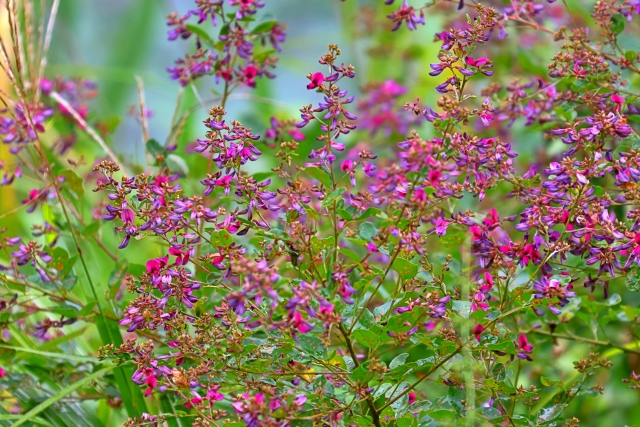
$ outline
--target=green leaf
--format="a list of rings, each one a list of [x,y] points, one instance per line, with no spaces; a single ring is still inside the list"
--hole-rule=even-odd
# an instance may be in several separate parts
[[[62,279],[66,277],[69,273],[77,260],[78,256],[70,257],[67,251],[60,247],[55,247],[51,252],[52,261],[49,263],[49,267],[55,269],[58,273],[56,277],[58,279]]]
[[[304,168],[305,172],[310,175],[318,181],[327,189],[331,189],[332,185],[331,184],[331,178],[329,174],[325,170],[314,166]]]
[[[149,153],[155,157],[155,156],[162,155],[164,156],[166,152],[165,148],[158,141],[154,139],[149,139],[145,144],[146,149]]]
[[[404,353],[397,356],[390,362],[389,367],[391,369],[395,369],[396,367],[404,365],[409,355],[408,353]]]
[[[375,333],[371,331],[362,329],[352,331],[352,337],[360,344],[365,347],[369,348],[373,348],[380,344],[380,337]]]
[[[359,233],[362,238],[368,241],[372,241],[370,240],[377,235],[378,231],[376,227],[372,224],[367,222],[366,223],[362,223],[359,227]]]
[[[363,364],[353,371],[351,375],[353,379],[354,380],[363,384],[369,381],[372,376]]]
[[[605,303],[605,305],[609,306],[613,306],[619,304],[622,300],[621,296],[619,294],[615,293],[611,295]]]
[[[341,218],[347,221],[351,221],[353,218],[353,217],[350,212],[345,209],[340,209],[337,211]]]
[[[398,273],[403,279],[410,279],[415,277],[418,273],[418,266],[405,259],[401,258],[396,258],[391,268]]]
[[[470,315],[472,302],[466,301],[462,301],[454,300],[452,303],[452,309],[458,313],[461,317],[466,318],[468,319]]]
[[[272,29],[278,25],[278,21],[266,21],[268,22],[263,22],[257,25],[251,32],[252,35],[264,33],[272,30]]]
[[[58,314],[67,318],[77,318],[78,316],[78,310],[75,308],[71,306],[58,306],[54,307],[48,308],[54,313]]]
[[[65,277],[61,280],[61,283],[64,288],[68,290],[72,290],[78,282],[78,278],[76,274],[72,271]]]
[[[233,242],[233,238],[230,233],[226,230],[222,229],[222,230],[215,231],[211,233],[210,239],[212,246],[216,247],[226,247],[230,246]]]
[[[401,418],[397,420],[397,426],[400,427],[412,427],[416,421],[416,418],[412,415],[409,414],[405,415]]]
[[[491,407],[481,407],[479,410],[482,415],[486,418],[490,420],[501,417],[502,415],[500,411],[495,408]]]
[[[594,193],[597,197],[601,197],[604,192],[603,188],[599,186],[594,186]]]
[[[365,210],[358,218],[358,220],[362,220],[371,217],[375,216],[382,212],[379,208],[370,207]]]
[[[439,242],[442,246],[449,247],[459,246],[463,244],[466,238],[466,234],[461,232],[448,233],[440,238]]]
[[[323,360],[327,358],[328,354],[327,349],[322,340],[315,336],[307,334],[300,336],[298,340],[299,346],[309,354],[315,357]]]
[[[554,405],[548,408],[543,408],[537,412],[537,424],[542,423],[550,421],[559,417],[562,412],[567,405],[565,404],[557,404],[559,405]]]
[[[616,34],[619,34],[623,32],[625,27],[625,21],[624,17],[620,14],[616,14],[612,16],[611,21],[610,30]]]
[[[215,43],[214,41],[204,29],[196,25],[192,24],[187,24],[186,29],[196,35],[203,41],[210,46],[214,47]]]
[[[625,283],[628,290],[636,292],[640,290],[640,268],[635,264],[630,270],[626,277]]]
[[[322,206],[324,207],[329,206],[337,199],[342,196],[342,195],[346,190],[346,188],[342,187],[338,188],[336,188],[336,189],[326,196],[322,202]]]
[[[79,311],[79,316],[82,317],[88,316],[94,313],[94,309],[97,305],[97,301],[90,301]]]
[[[561,381],[555,381],[550,379],[550,378],[543,376],[541,376],[540,379],[542,385],[547,386],[555,386],[561,388],[563,388],[563,382]]]
[[[30,410],[19,419],[12,427],[17,427],[31,421],[34,417],[46,409],[80,388],[99,378],[116,367],[115,365],[111,365],[93,373],[71,384],[54,395],[39,404]]]
[[[383,304],[375,308],[373,312],[374,316],[379,317],[386,314],[391,307],[393,301],[389,299]]]
[[[81,234],[86,237],[90,236],[98,232],[100,228],[101,223],[99,222],[93,222],[82,229]]]
[[[251,175],[252,178],[257,182],[261,182],[273,176],[274,176],[274,172],[270,171],[265,171],[267,172],[258,172]]]
[[[68,189],[70,192],[80,199],[81,199],[84,194],[83,185],[83,181],[74,171],[70,170],[64,170],[59,172],[58,173],[58,177],[64,177],[65,183],[64,188]]]

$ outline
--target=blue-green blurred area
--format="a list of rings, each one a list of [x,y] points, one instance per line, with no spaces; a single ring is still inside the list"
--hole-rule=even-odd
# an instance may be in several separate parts
[[[52,47],[49,56],[48,75],[80,76],[96,80],[100,93],[96,110],[102,119],[118,116],[125,116],[113,137],[112,145],[121,153],[132,155],[138,160],[144,160],[140,126],[126,116],[130,106],[138,106],[138,95],[135,77],[139,76],[144,81],[146,104],[154,113],[150,121],[150,136],[162,141],[168,133],[180,86],[170,79],[166,67],[173,65],[174,60],[195,49],[193,39],[168,42],[165,16],[174,10],[181,14],[194,7],[191,1],[114,1],[64,0],[61,4]],[[236,119],[260,133],[267,127],[270,114],[282,118],[299,118],[299,107],[318,101],[317,94],[305,89],[308,73],[319,70],[318,60],[326,51],[328,43],[337,43],[342,49],[341,61],[356,66],[356,77],[343,86],[352,92],[367,81],[396,78],[405,83],[412,82],[413,95],[426,100],[435,98],[431,91],[417,90],[416,86],[426,89],[421,70],[428,66],[423,54],[428,50],[435,55],[437,48],[427,27],[411,34],[405,29],[384,35],[388,43],[393,36],[393,48],[378,57],[368,58],[367,52],[378,44],[380,35],[371,35],[363,25],[362,5],[378,16],[387,12],[374,2],[350,2],[279,0],[267,4],[257,15],[257,19],[275,19],[285,23],[287,36],[275,73],[276,80],[259,79],[257,89],[241,88],[230,97],[227,103],[228,119]],[[200,79],[194,87],[185,87],[182,109],[201,106],[191,117],[185,138],[202,137],[204,130],[200,121],[206,117],[206,109],[219,103],[219,97],[212,90],[220,90],[213,77]],[[206,22],[201,26],[215,36],[219,29]],[[415,56],[414,60],[406,62],[406,56]],[[430,23],[439,22],[435,17]]]

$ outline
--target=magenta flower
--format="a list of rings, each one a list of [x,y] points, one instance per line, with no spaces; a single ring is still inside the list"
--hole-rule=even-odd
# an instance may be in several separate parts
[[[322,85],[325,79],[325,78],[323,74],[319,72],[314,72],[310,78],[311,82],[307,85],[307,89],[314,89]]]
[[[479,343],[480,341],[480,336],[485,329],[480,323],[472,328],[472,334],[475,335],[476,338]]]
[[[146,263],[146,268],[148,273],[154,276],[158,274],[163,268],[167,266],[168,260],[168,256],[166,256],[161,258],[157,258],[150,260]]]
[[[529,342],[525,334],[520,334],[516,342],[515,343],[518,350],[518,355],[517,353],[518,358],[530,361],[534,360],[528,355],[533,351],[533,346]]]
[[[408,405],[412,405],[416,400],[417,395],[416,394],[415,392],[409,392],[408,395]]]
[[[304,333],[311,332],[309,331],[313,330],[313,325],[304,320],[301,313],[296,311],[292,318],[294,328],[298,330],[299,332]]]

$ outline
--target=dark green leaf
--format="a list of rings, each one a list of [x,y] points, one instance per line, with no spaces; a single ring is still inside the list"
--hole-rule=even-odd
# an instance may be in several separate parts
[[[623,32],[625,27],[625,18],[620,14],[614,14],[611,19],[611,21],[610,30],[616,34],[619,34]]]
[[[166,152],[165,148],[159,142],[154,139],[149,139],[145,144],[146,149],[149,153],[155,157],[161,155],[165,156]]]

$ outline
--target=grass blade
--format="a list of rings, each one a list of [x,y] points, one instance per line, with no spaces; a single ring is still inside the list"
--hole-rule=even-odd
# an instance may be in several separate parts
[[[21,352],[35,354],[50,358],[62,359],[71,361],[84,362],[82,363],[90,362],[95,363],[99,362],[98,358],[90,356],[83,356],[70,354],[50,352],[34,349],[12,346],[0,344],[0,348],[14,350],[17,352]]]
[[[43,425],[49,427],[54,427],[53,425],[46,421],[39,418],[33,418],[29,421],[31,422],[38,425]],[[0,421],[10,421],[15,420],[21,418],[21,415],[0,415]]]
[[[99,370],[91,374],[61,390],[57,393],[36,406],[20,417],[13,427],[17,427],[28,422],[33,422],[34,417],[63,398],[74,392],[74,391],[83,386],[100,377],[106,373],[116,368],[116,366],[112,365]]]

